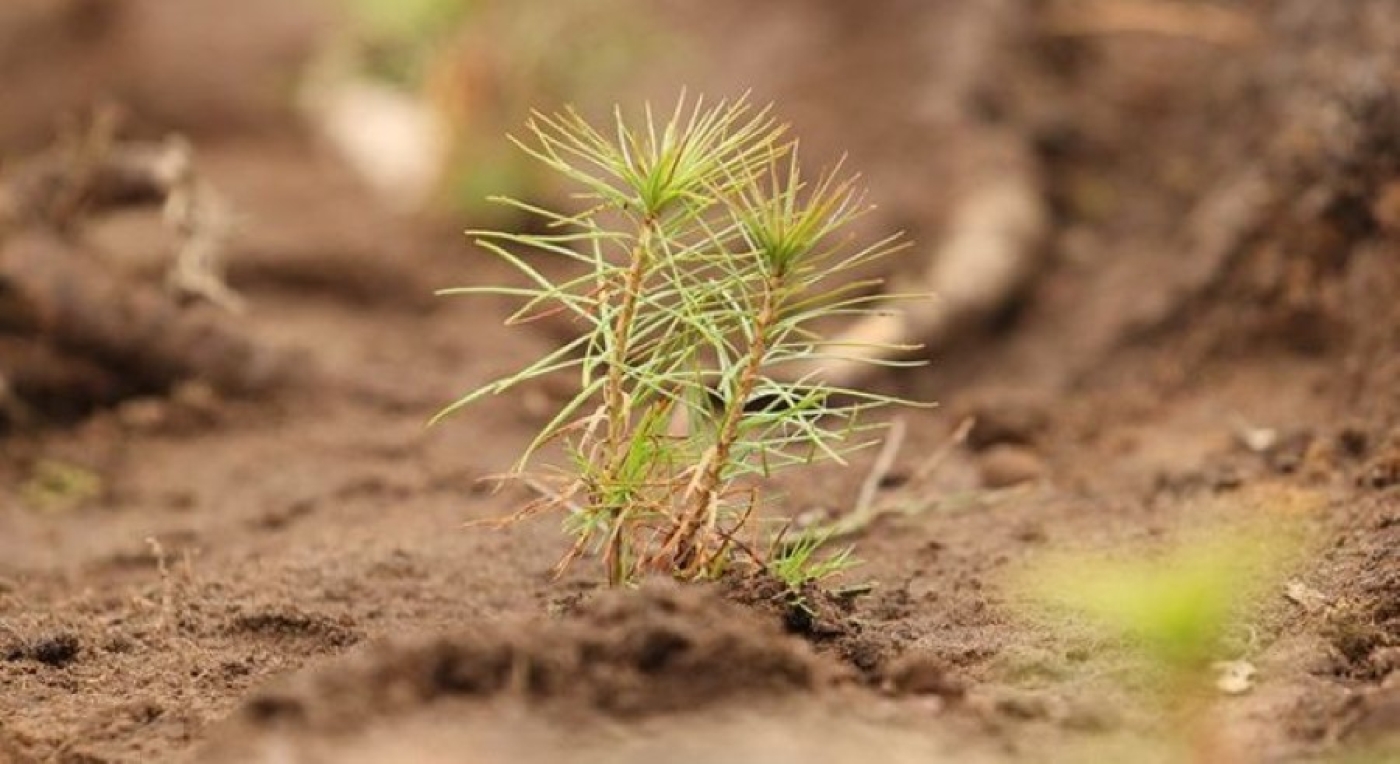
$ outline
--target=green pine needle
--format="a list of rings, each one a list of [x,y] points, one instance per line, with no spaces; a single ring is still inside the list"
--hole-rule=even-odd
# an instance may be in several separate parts
[[[475,286],[444,290],[442,294],[504,296],[521,302],[507,323],[525,323],[552,313],[567,313],[582,327],[582,336],[515,373],[492,381],[449,405],[434,421],[542,375],[571,371],[579,375],[579,392],[541,430],[517,467],[520,474],[547,443],[559,442],[568,458],[563,487],[543,502],[569,511],[564,528],[575,540],[561,567],[584,553],[601,555],[611,584],[628,583],[646,570],[661,570],[681,578],[709,577],[728,569],[733,558],[746,558],[795,586],[840,572],[851,564],[850,552],[818,554],[826,539],[805,536],[794,544],[744,542],[757,508],[756,483],[784,468],[835,459],[869,443],[870,411],[901,400],[861,391],[831,389],[816,378],[784,379],[781,370],[835,355],[810,325],[826,318],[869,314],[875,282],[841,283],[841,274],[899,251],[906,245],[898,235],[855,247],[846,228],[868,209],[853,179],[836,168],[809,181],[800,166],[798,148],[766,108],[754,109],[745,98],[714,103],[682,95],[668,114],[659,117],[649,105],[632,121],[618,108],[606,128],[595,127],[574,110],[532,116],[524,138],[511,138],[522,150],[582,189],[583,212],[556,211],[506,197],[496,201],[544,221],[546,233],[471,231],[478,244],[520,272],[526,286]],[[580,270],[569,277],[551,278],[533,264],[539,257],[559,257]]]

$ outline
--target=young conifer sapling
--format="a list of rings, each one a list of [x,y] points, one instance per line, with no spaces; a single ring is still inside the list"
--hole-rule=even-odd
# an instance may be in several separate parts
[[[812,573],[830,574],[833,558],[817,555],[813,538],[790,544],[764,544],[755,532],[762,480],[782,468],[835,459],[870,442],[869,411],[897,401],[884,395],[828,386],[812,369],[843,352],[812,329],[822,319],[867,313],[875,303],[874,280],[852,279],[850,271],[903,249],[898,235],[858,245],[848,227],[869,208],[854,181],[838,168],[811,179],[800,167],[797,143],[766,109],[754,109],[744,99],[713,104],[681,97],[670,114],[659,118],[648,106],[635,124],[617,110],[606,129],[593,126],[575,111],[534,115],[518,147],[578,187],[582,212],[555,211],[507,197],[493,200],[542,219],[544,233],[473,231],[477,243],[522,273],[524,286],[476,286],[445,290],[445,294],[503,294],[523,303],[507,322],[516,325],[551,313],[566,312],[581,329],[579,337],[516,372],[478,388],[444,409],[439,418],[534,378],[561,373],[577,374],[579,392],[543,427],[510,476],[527,480],[543,495],[509,520],[548,510],[565,511],[565,528],[575,541],[559,570],[587,552],[600,554],[611,584],[627,583],[646,571],[662,571],[682,579],[716,578],[737,561],[757,565],[797,582]],[[577,266],[574,275],[550,279],[531,263],[539,255],[564,258]],[[562,451],[563,458],[540,469],[533,464],[542,447]]]

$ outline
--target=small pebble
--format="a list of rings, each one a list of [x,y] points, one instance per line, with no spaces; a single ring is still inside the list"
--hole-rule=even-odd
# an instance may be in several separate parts
[[[1005,488],[1039,480],[1045,476],[1047,468],[1044,462],[1034,450],[1022,446],[1000,445],[988,449],[980,458],[978,468],[982,485],[990,489]]]
[[[974,424],[967,441],[970,448],[976,451],[982,451],[1001,445],[1026,445],[1034,443],[1048,429],[1048,417],[1045,407],[1038,402],[1009,396],[996,396],[984,401],[976,401],[964,407],[963,415],[974,418]]]
[[[1220,692],[1227,695],[1240,695],[1249,692],[1254,686],[1257,674],[1257,670],[1252,663],[1245,661],[1221,661],[1214,663],[1213,668],[1217,674],[1215,685]]]
[[[158,430],[166,424],[169,419],[169,406],[165,400],[154,396],[134,398],[123,402],[116,408],[116,416],[121,425],[131,430],[139,432],[150,432]]]

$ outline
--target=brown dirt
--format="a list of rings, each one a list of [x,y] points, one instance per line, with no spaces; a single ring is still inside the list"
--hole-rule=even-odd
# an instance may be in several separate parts
[[[1010,26],[1030,43],[955,99],[957,55],[926,53],[963,4],[883,1],[853,15],[843,3],[769,3],[751,26],[735,27],[729,10],[686,22],[738,52],[706,71],[787,101],[822,156],[850,147],[875,189],[893,200],[880,219],[936,240],[948,198],[978,171],[959,164],[1018,137],[1035,146],[1057,214],[1049,268],[1012,311],[936,355],[934,365],[881,383],[945,405],[906,416],[910,433],[886,492],[922,509],[881,519],[855,540],[872,593],[847,600],[812,592],[819,618],[806,620],[763,585],[600,593],[586,563],[555,582],[548,573],[567,545],[547,520],[498,533],[460,526],[520,507],[527,493],[485,491],[477,480],[508,467],[557,396],[546,386],[528,388],[430,430],[422,423],[455,395],[550,346],[550,337],[498,327],[501,303],[423,299],[434,287],[490,280],[503,272],[440,223],[394,217],[296,127],[269,94],[322,27],[308,4],[251,3],[229,38],[156,2],[66,2],[66,21],[4,10],[0,22],[57,36],[53,45],[0,46],[6,86],[25,107],[1,118],[0,152],[30,151],[54,126],[44,116],[108,93],[126,97],[139,132],[189,131],[202,169],[247,220],[230,279],[251,301],[242,329],[259,344],[299,352],[305,373],[272,396],[237,398],[188,391],[130,400],[68,427],[7,435],[0,443],[0,761],[452,761],[650,761],[764,760],[863,761],[878,745],[890,761],[1086,761],[1085,746],[1132,748],[1173,738],[1172,716],[1135,693],[1146,681],[1123,646],[1027,617],[1006,577],[1044,550],[1162,544],[1188,526],[1264,516],[1305,526],[1314,545],[1292,576],[1326,601],[1311,608],[1273,592],[1236,650],[1261,670],[1252,693],[1215,701],[1235,746],[1264,761],[1292,761],[1394,734],[1400,700],[1400,90],[1400,7],[1391,0],[1251,0],[1223,4],[1260,21],[1265,39],[1242,50],[1164,35],[1061,36]],[[783,480],[786,514],[838,517],[853,504],[870,459]],[[897,486],[967,415],[980,425],[926,485]],[[91,492],[36,481],[57,464],[97,478]],[[169,66],[215,34],[221,66]],[[1277,441],[1259,452],[1240,445],[1238,423],[1274,429]],[[145,249],[139,230],[103,232],[103,250]],[[1012,451],[1020,472],[1004,489],[983,485]]]

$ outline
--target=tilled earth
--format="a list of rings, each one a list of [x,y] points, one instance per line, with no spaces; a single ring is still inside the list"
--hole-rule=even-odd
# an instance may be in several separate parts
[[[1130,652],[1085,630],[1058,628],[1030,615],[1006,581],[1028,561],[1052,549],[1152,549],[1199,525],[1266,519],[1307,529],[1309,552],[1281,587],[1260,597],[1253,629],[1231,648],[1259,670],[1250,692],[1211,700],[1232,748],[1277,761],[1378,744],[1400,726],[1400,144],[1395,3],[1362,1],[1332,10],[1283,1],[1226,4],[1258,15],[1271,40],[1248,53],[1206,49],[1198,41],[1042,38],[1036,54],[1061,65],[1057,113],[1027,117],[1056,210],[1049,264],[1013,310],[934,353],[932,366],[875,383],[943,405],[903,414],[908,434],[880,497],[907,510],[880,518],[853,540],[863,564],[843,581],[875,583],[869,594],[830,604],[829,622],[799,625],[740,587],[648,583],[638,592],[602,592],[587,560],[556,582],[549,571],[568,545],[550,519],[496,531],[463,524],[507,514],[531,498],[523,489],[485,490],[479,480],[507,468],[561,396],[558,384],[530,386],[430,429],[423,424],[454,396],[552,346],[554,337],[499,326],[507,306],[488,300],[433,300],[431,290],[505,275],[445,224],[395,217],[293,123],[267,122],[256,99],[230,106],[249,123],[180,121],[206,107],[128,92],[150,117],[195,135],[201,169],[249,222],[229,280],[251,303],[243,327],[258,343],[294,351],[301,367],[284,389],[252,400],[220,396],[197,383],[120,404],[60,428],[8,434],[0,449],[0,761],[789,761],[940,761],[1141,760],[1189,741],[1173,710],[1152,703]],[[849,64],[764,85],[780,98],[792,87],[803,121],[820,123],[822,88],[835,88],[825,134],[868,156],[875,185],[901,162],[880,152],[881,130],[917,130],[901,122],[899,23],[855,28]],[[784,514],[838,518],[854,505],[874,456],[785,479]],[[942,187],[931,178],[926,199],[901,188],[890,219],[936,239]],[[838,120],[866,76],[892,90],[859,124]],[[969,416],[978,423],[930,477],[911,478]],[[1215,203],[1258,173],[1269,193],[1247,210]],[[38,478],[63,468],[95,479],[83,488]],[[130,234],[112,229],[105,247],[119,250]],[[724,39],[737,47],[764,26]]]

